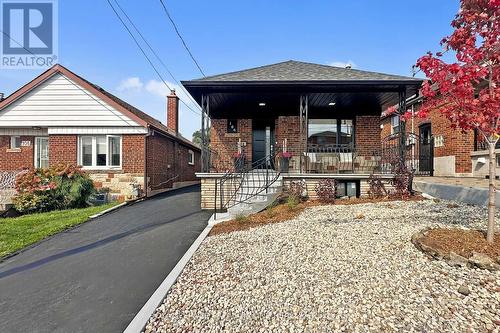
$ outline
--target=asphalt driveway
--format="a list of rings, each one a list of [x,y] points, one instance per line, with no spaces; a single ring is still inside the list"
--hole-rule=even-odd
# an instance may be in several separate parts
[[[77,228],[57,235],[20,254],[0,263],[0,332],[122,332],[135,315],[205,227],[210,214],[200,210],[200,186],[192,186],[128,206],[84,224]]]

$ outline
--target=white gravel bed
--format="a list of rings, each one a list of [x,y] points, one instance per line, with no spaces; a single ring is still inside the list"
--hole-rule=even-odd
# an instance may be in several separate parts
[[[454,268],[443,262],[430,260],[410,243],[411,235],[425,227],[441,223],[462,225],[469,227],[484,227],[486,219],[486,209],[464,205],[454,208],[444,201],[438,203],[428,200],[419,202],[398,202],[344,206],[326,206],[309,208],[294,220],[207,238],[146,326],[146,332],[379,332],[383,331],[420,332],[500,332],[500,274],[472,268]],[[463,284],[471,291],[467,297],[457,291]]]

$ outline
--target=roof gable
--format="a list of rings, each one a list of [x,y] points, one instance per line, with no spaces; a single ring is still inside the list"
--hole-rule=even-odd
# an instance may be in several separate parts
[[[317,64],[290,60],[284,62],[238,71],[216,75],[194,80],[186,82],[245,82],[266,81],[270,82],[289,81],[350,81],[382,81],[390,83],[393,81],[414,81],[417,83],[422,81],[421,79],[396,75],[365,71],[356,69],[336,67],[327,65]]]
[[[55,123],[53,119],[47,118],[41,113],[26,114],[23,103],[32,96],[45,94],[38,92],[48,86],[55,85],[56,87],[49,88],[45,98],[49,103],[72,106],[68,109],[52,110],[60,115],[69,115],[75,119],[88,116],[85,124],[75,122],[74,126],[135,126],[152,127],[170,137],[195,149],[200,149],[187,139],[169,129],[159,121],[96,85],[79,76],[58,63],[10,95],[0,103],[0,126],[26,126],[26,116],[28,116],[30,126],[46,126],[55,125],[72,126],[67,123]],[[75,110],[74,105],[65,102],[69,94],[54,94],[59,88],[66,92],[71,91],[69,96],[79,95],[77,105],[85,105],[85,102],[92,103],[81,108],[76,107],[76,111],[87,111],[87,115],[70,114]],[[15,125],[8,125],[2,121],[10,119],[20,122]],[[39,123],[35,124],[33,116],[41,118]],[[34,111],[39,106],[34,106],[30,112]],[[106,118],[98,119],[97,115]],[[9,114],[15,110],[15,114]],[[95,114],[102,111],[105,113]],[[23,116],[19,113],[23,111]]]

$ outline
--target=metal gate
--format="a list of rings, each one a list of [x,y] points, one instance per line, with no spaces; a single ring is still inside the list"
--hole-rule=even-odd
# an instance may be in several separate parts
[[[391,173],[397,163],[403,160],[407,168],[412,171],[415,176],[432,176],[434,167],[433,162],[434,155],[433,146],[433,138],[430,131],[430,127],[428,128],[421,127],[419,135],[415,133],[406,133],[403,138],[400,132],[388,136],[381,141],[381,170],[386,173]]]

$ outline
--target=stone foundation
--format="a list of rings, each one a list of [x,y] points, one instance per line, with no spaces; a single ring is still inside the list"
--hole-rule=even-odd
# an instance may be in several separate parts
[[[97,189],[104,188],[108,188],[110,191],[110,196],[114,199],[120,201],[131,200],[135,199],[139,196],[142,196],[142,191],[144,187],[144,175],[140,173],[89,173],[90,177],[94,182],[94,184]],[[141,190],[138,196],[133,194],[134,190],[132,184],[139,184]]]

